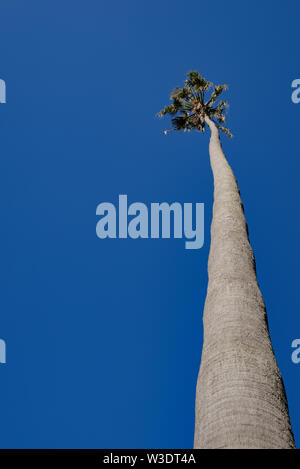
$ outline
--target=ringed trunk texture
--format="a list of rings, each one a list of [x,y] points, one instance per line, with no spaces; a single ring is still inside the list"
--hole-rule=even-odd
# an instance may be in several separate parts
[[[208,274],[209,278],[203,318],[204,328],[204,340],[201,363],[197,384],[194,447],[205,449],[273,448],[286,449],[295,447],[284,386],[273,351],[269,334],[265,304],[257,282],[254,256],[249,242],[247,226],[236,180],[221,148],[218,129],[210,119],[206,117],[211,133],[209,148],[210,158],[214,179],[214,198],[213,217],[211,229],[211,245],[208,263]]]

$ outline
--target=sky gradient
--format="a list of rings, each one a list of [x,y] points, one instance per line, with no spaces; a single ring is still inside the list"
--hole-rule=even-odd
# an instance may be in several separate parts
[[[197,69],[212,82],[229,84],[226,97],[230,103],[228,123],[235,139],[222,138],[224,150],[238,180],[257,264],[258,278],[267,307],[272,341],[286,387],[296,442],[300,446],[300,411],[299,390],[300,366],[291,362],[291,342],[300,337],[299,248],[299,136],[300,106],[291,102],[291,82],[299,77],[299,1],[238,1],[139,1],[59,0],[3,0],[0,7],[0,76],[7,84],[7,104],[0,104],[1,166],[1,298],[0,337],[7,342],[7,365],[0,365],[0,448],[190,448],[193,444],[195,387],[202,349],[202,315],[207,283],[207,266],[213,187],[208,155],[208,134],[188,133],[163,135],[159,132],[169,125],[154,116],[167,103],[173,86],[181,86],[188,70]],[[103,201],[117,204],[118,194],[128,194],[128,202],[205,202],[205,241],[202,250],[185,250],[183,240],[165,239],[149,240],[101,240],[96,237],[96,206]]]

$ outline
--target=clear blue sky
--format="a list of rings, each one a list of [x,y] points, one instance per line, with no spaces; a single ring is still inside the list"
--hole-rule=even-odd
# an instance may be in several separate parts
[[[299,261],[300,257],[299,189],[299,136],[300,106],[291,103],[291,81],[299,76],[299,1],[256,1],[167,1],[32,0],[4,0],[0,7],[0,77],[7,82],[7,104],[0,104],[1,168],[1,299],[0,338],[7,340],[7,365],[0,365],[0,447],[7,448],[190,448],[193,442],[194,396],[202,344],[202,313],[207,283],[207,262],[213,186],[208,157],[208,135],[188,134],[163,136],[159,131],[168,125],[154,116],[167,102],[172,87],[181,84],[188,69],[197,69],[209,80],[230,85],[227,97],[230,102],[229,126],[236,137],[232,140],[223,137],[224,149],[239,181],[257,264],[259,280],[266,303],[274,348],[286,384],[295,436],[300,446],[299,367],[291,362],[291,341],[300,337]],[[99,240],[95,233],[97,204],[104,201],[117,202],[118,194],[128,194],[129,202],[205,202],[205,245],[200,251],[185,251],[182,240]]]

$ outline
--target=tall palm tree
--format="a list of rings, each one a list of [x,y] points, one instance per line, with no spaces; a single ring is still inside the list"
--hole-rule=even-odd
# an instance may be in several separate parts
[[[237,183],[234,174],[225,157],[220,143],[219,129],[231,137],[230,131],[224,126],[227,101],[219,101],[221,93],[226,89],[226,85],[214,86],[196,71],[190,71],[182,88],[176,88],[171,95],[171,104],[160,111],[159,116],[171,115],[173,130],[196,130],[204,132],[207,125],[211,133],[209,147],[210,160],[214,179],[214,197],[213,216],[211,228],[211,244],[208,263],[208,285],[203,317],[204,329],[204,342],[196,392],[195,431],[194,448],[258,448],[262,449],[275,448],[287,449],[295,447],[284,386],[275,358],[269,334],[265,304],[257,282],[254,256],[249,242],[247,225]],[[212,92],[206,101],[205,95],[212,87]]]

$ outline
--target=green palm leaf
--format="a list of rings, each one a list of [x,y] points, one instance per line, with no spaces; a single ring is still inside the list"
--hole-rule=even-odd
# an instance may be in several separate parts
[[[228,128],[222,126],[226,121],[225,114],[228,107],[227,101],[218,101],[223,91],[227,90],[227,84],[213,86],[212,83],[208,81],[197,71],[189,71],[183,87],[176,87],[170,96],[171,104],[168,105],[157,114],[161,117],[167,115],[171,115],[172,130],[196,130],[204,132],[206,127],[205,116],[213,120],[220,130],[230,137],[233,137]],[[213,87],[212,93],[205,103],[205,95],[210,89],[212,85]],[[165,134],[170,131],[164,131]],[[212,104],[216,104],[214,108]]]

